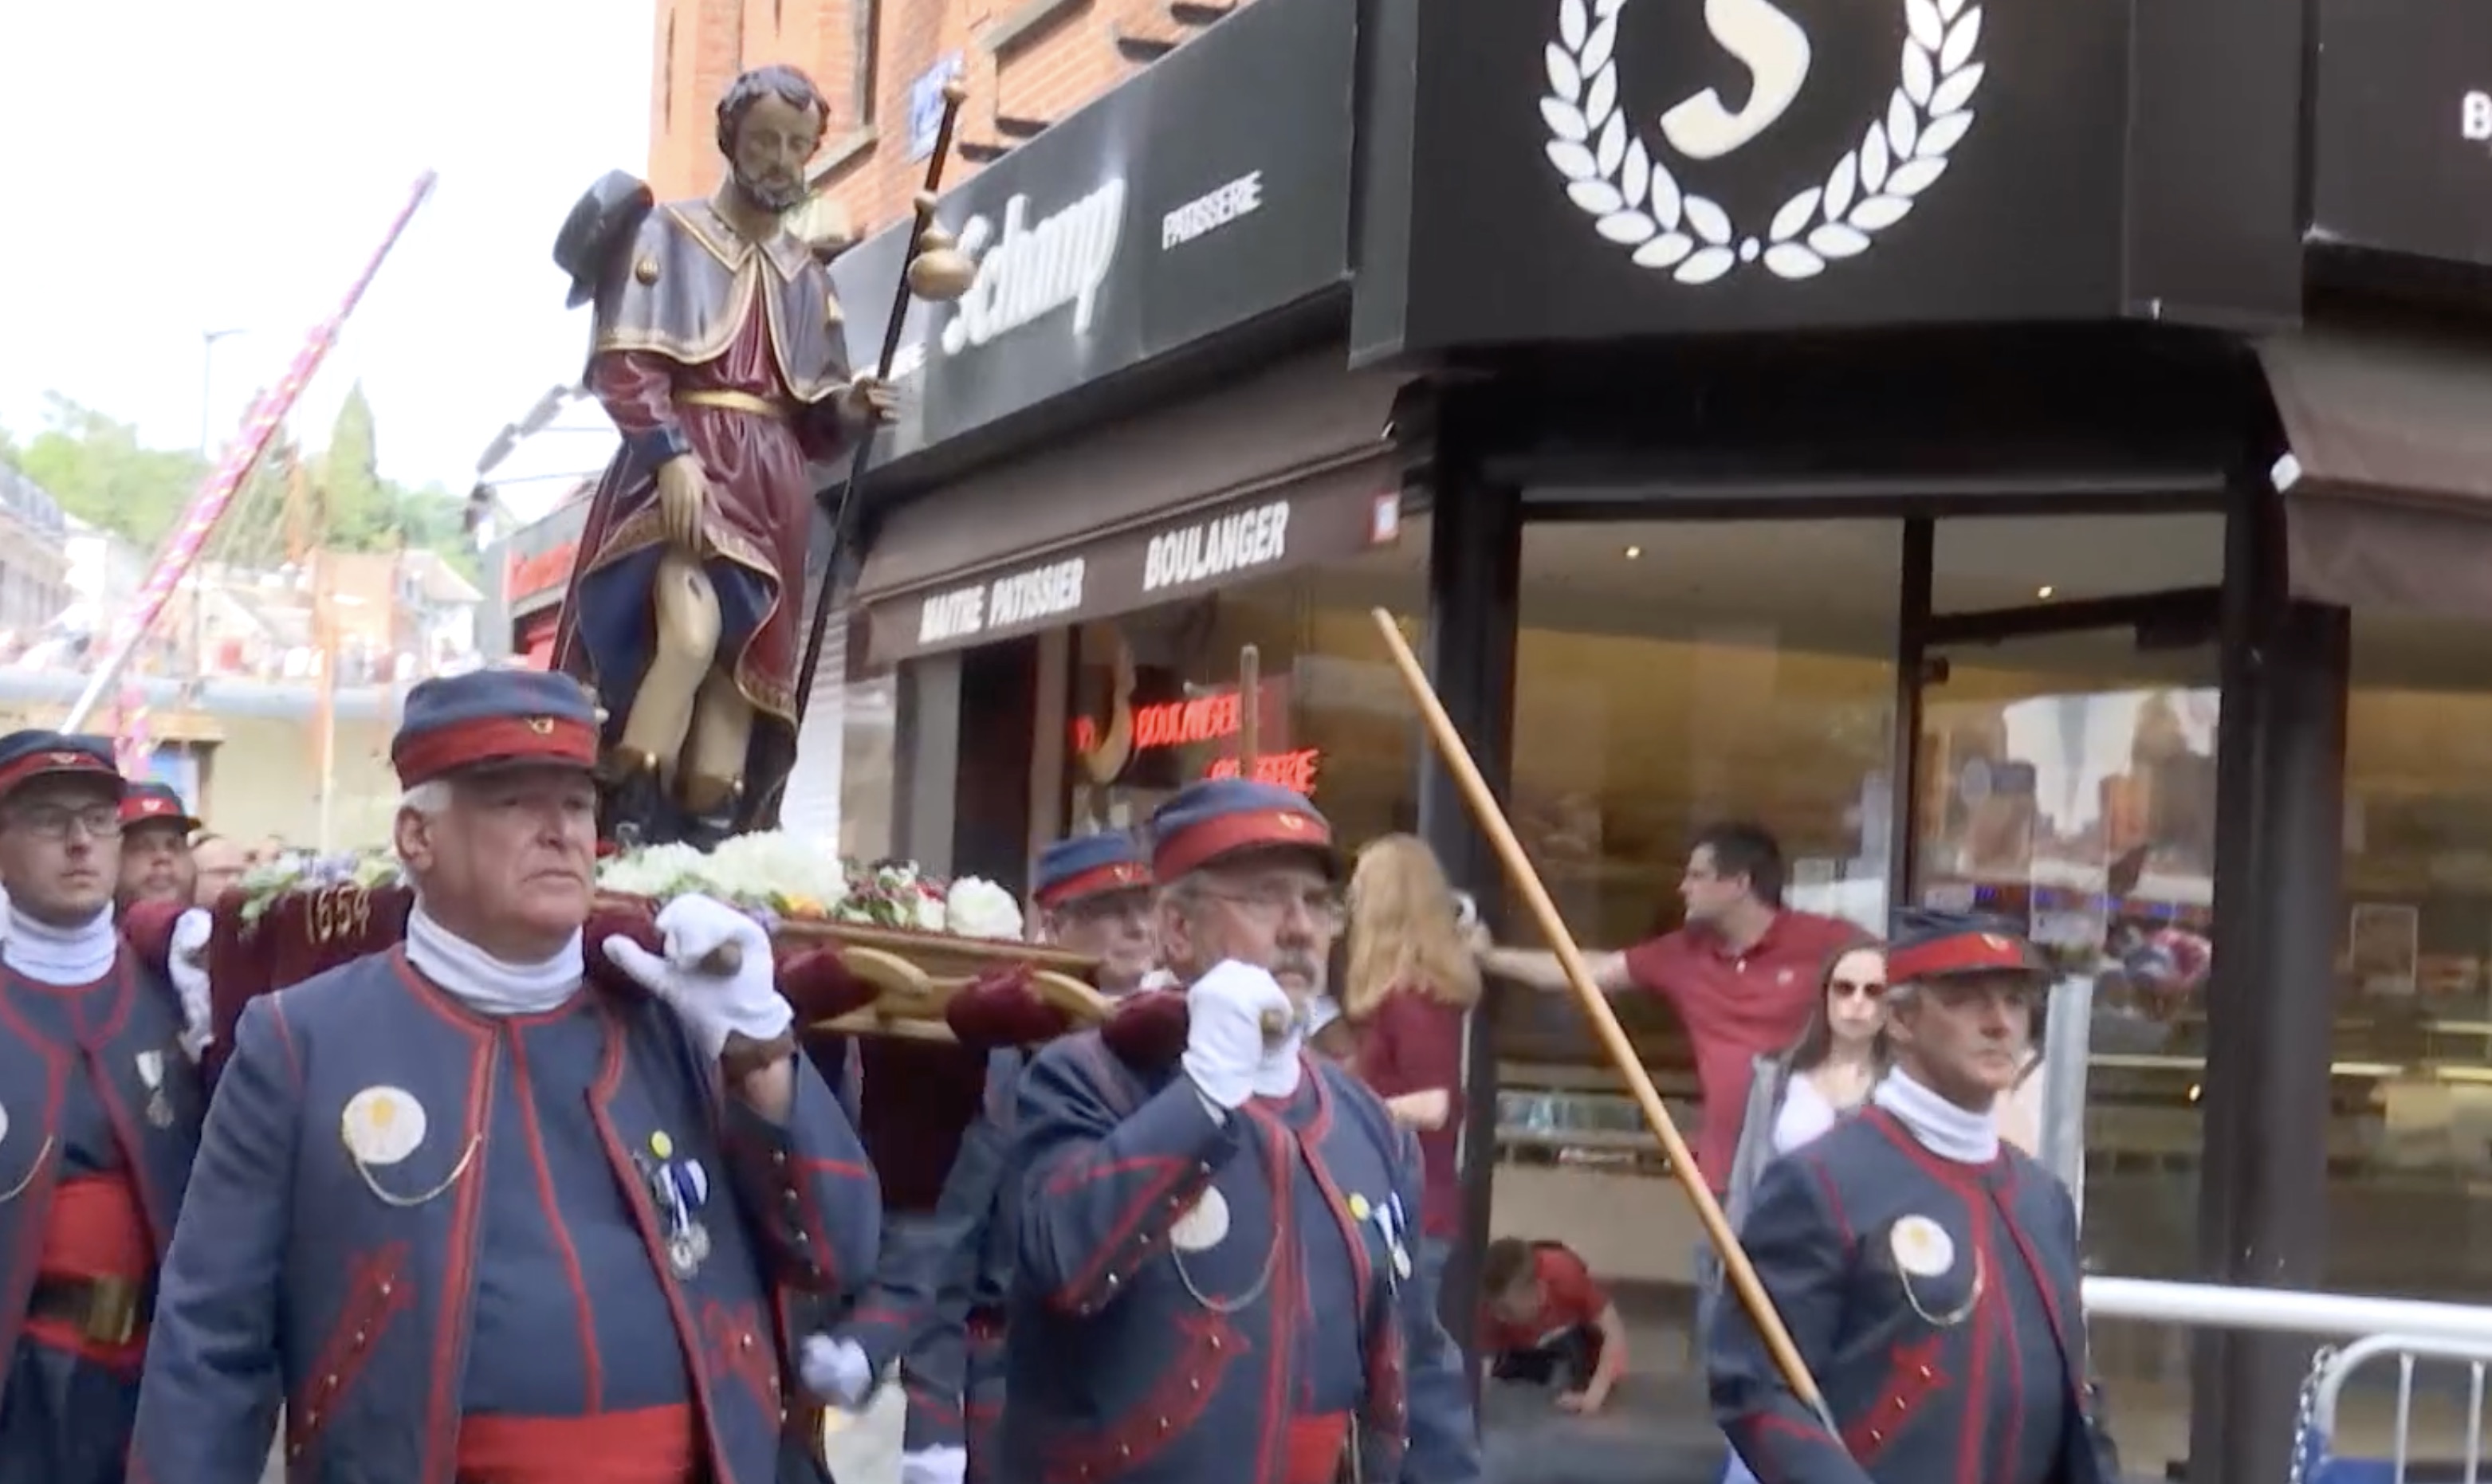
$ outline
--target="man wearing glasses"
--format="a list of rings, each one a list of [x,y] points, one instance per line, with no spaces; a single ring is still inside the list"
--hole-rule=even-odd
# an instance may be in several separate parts
[[[108,741],[24,729],[0,738],[0,887],[6,890],[5,943],[0,943],[0,1272],[34,1274],[21,1304],[0,1308],[0,1484],[117,1484],[123,1480],[155,1284],[195,1156],[202,1104],[170,994],[156,986],[115,929],[124,789]]]
[[[1004,1315],[1015,1253],[1013,1208],[1002,1181],[1023,1054],[1010,1049],[989,1053],[984,1107],[963,1139],[934,1214],[909,1232],[888,1231],[876,1284],[840,1331],[807,1345],[808,1375],[823,1393],[853,1407],[899,1357],[908,1396],[903,1484],[984,1484],[1002,1473],[994,1435],[1002,1405]],[[1119,998],[1134,992],[1157,966],[1149,869],[1131,836],[1105,831],[1056,841],[1040,853],[1031,887],[1041,940],[1096,961],[1096,987]]]
[[[1035,1054],[1020,1084],[1007,1177],[1018,1185],[1017,1257],[1008,1310],[1002,1447],[1028,1474],[1112,1484],[1328,1484],[1348,1476],[1384,1484],[1470,1484],[1482,1477],[1467,1377],[1438,1319],[1432,1274],[1414,1261],[1422,1180],[1415,1143],[1351,1073],[1304,1052],[1306,1012],[1324,988],[1328,951],[1341,929],[1340,868],[1328,822],[1298,793],[1261,782],[1218,779],[1184,787],[1152,816],[1150,835],[1159,945],[1183,993],[1183,1033],[1155,1048],[1115,1031],[1149,1002],[1139,998],[1105,1031],[1064,1037]]]

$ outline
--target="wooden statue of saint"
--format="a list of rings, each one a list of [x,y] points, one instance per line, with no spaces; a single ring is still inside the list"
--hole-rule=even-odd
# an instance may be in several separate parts
[[[816,507],[808,462],[825,460],[891,416],[891,392],[873,377],[850,374],[841,312],[821,260],[786,223],[809,193],[805,167],[823,137],[828,106],[811,80],[794,68],[769,65],[739,76],[717,107],[717,141],[729,169],[710,198],[655,204],[645,184],[610,174],[574,208],[553,254],[573,280],[572,304],[594,303],[594,334],[585,381],[622,433],[622,446],[597,486],[565,598],[554,663],[593,688],[606,711],[601,788],[604,837],[624,846],[682,842],[704,847],[773,819],[796,753],[808,545]]]

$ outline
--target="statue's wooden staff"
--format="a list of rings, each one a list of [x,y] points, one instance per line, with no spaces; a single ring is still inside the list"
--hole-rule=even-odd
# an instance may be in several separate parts
[[[954,237],[934,222],[941,177],[952,147],[959,111],[967,95],[966,85],[955,76],[942,89],[943,110],[921,190],[915,194],[909,242],[881,341],[875,375],[883,383],[891,381],[911,294],[936,301],[958,299],[973,282],[976,268],[958,249]],[[795,686],[794,704],[800,729],[813,691],[834,605],[835,589],[861,507],[860,492],[868,473],[876,428],[870,425],[858,434],[847,478],[833,519],[831,539],[816,594],[808,636]]]
[[[1596,985],[1556,905],[1392,615],[1381,608],[1371,610],[1373,619],[1445,766],[1453,775],[1479,828],[1486,835],[1552,949],[1574,994],[1668,1156],[1672,1172],[1694,1205],[1733,1287],[1788,1385],[1835,1436],[1840,1436],[1820,1390],[1733,1231],[1609,1002]]]
[[[1252,643],[1242,646],[1239,655],[1237,752],[1237,778],[1252,781],[1257,775],[1260,734],[1260,649]],[[1265,1046],[1276,1048],[1285,1041],[1294,1023],[1292,1017],[1276,1008],[1262,1014],[1260,1023]]]

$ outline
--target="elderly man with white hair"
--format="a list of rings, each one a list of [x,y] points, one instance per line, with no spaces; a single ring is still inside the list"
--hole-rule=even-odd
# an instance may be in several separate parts
[[[645,993],[617,994],[582,977],[595,855],[595,712],[579,685],[559,675],[480,671],[416,686],[392,754],[405,792],[394,835],[417,896],[403,943],[251,1003],[241,1018],[163,1281],[131,1458],[138,1484],[256,1484],[282,1402],[286,1468],[295,1483],[423,1484],[451,1478],[519,1484],[765,1484],[778,1476],[790,1432],[783,1387],[783,1305],[793,1293],[844,1291],[872,1273],[879,1221],[877,1185],[838,1102],[795,1052],[766,936],[750,919],[709,899],[678,898],[659,915],[664,956],[616,938],[605,950]]]

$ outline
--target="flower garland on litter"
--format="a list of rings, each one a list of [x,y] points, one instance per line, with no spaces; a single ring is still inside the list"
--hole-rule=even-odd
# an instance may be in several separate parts
[[[1013,894],[994,882],[972,876],[947,881],[905,862],[858,863],[842,859],[833,849],[781,831],[735,836],[706,854],[682,845],[659,846],[619,854],[601,862],[597,882],[600,892],[663,901],[692,893],[715,897],[768,921],[842,923],[997,941],[1020,941],[1024,935],[1024,915]],[[369,851],[294,859],[252,871],[241,882],[243,923],[258,922],[275,901],[288,893],[352,886],[374,891],[405,883],[401,864],[386,851]]]

